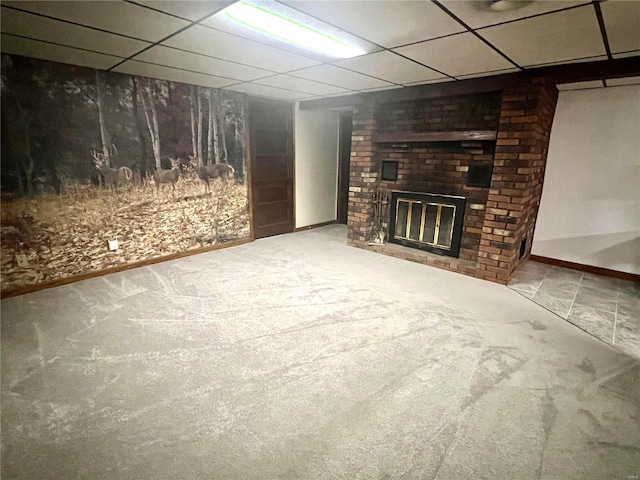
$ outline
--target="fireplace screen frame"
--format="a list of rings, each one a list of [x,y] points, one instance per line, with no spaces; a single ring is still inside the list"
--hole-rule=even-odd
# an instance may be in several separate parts
[[[466,198],[459,196],[439,195],[427,193],[400,191],[392,191],[391,198],[389,226],[389,242],[438,254],[458,258],[459,254],[463,226],[464,214],[466,203]],[[441,206],[454,207],[453,223],[453,227],[451,235],[451,240],[449,248],[445,246],[434,243],[427,243],[403,237],[396,237],[396,229],[397,209],[400,200],[416,203],[427,204],[435,204]],[[420,230],[422,237],[424,230],[424,219],[422,219]],[[434,235],[438,232],[439,225],[437,223]],[[441,211],[441,207],[438,207],[438,215]],[[438,240],[435,236],[433,240]]]

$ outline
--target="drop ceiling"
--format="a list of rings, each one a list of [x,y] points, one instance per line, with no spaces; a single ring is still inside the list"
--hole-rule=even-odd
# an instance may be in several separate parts
[[[1,47],[3,52],[118,72],[245,92],[252,95],[296,101],[442,82],[451,82],[498,73],[517,72],[541,66],[620,58],[640,55],[640,1],[612,0],[602,2],[586,1],[537,0],[517,9],[496,12],[488,9],[489,0],[391,1],[279,1],[284,4],[354,36],[366,54],[348,59],[332,59],[275,41],[233,25],[218,14],[231,1],[1,1]]]

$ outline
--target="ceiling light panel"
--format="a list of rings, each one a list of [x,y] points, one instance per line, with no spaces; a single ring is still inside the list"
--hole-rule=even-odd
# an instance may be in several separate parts
[[[467,75],[495,70],[509,69],[514,67],[511,63],[471,33],[464,33],[394,49],[399,53],[451,76]]]
[[[490,0],[473,0],[469,1],[451,0],[443,0],[442,3],[446,8],[472,28],[477,28],[520,19],[534,15],[537,15],[589,3],[589,0],[573,1],[551,0],[534,1],[525,5],[521,8],[503,11],[494,11],[489,8]],[[514,4],[519,3],[515,0]]]
[[[127,57],[148,46],[150,43],[71,24],[2,7],[1,24],[2,32],[22,36],[29,38],[113,55]]]
[[[136,0],[136,3],[158,10],[192,21],[196,21],[201,19],[207,15],[213,14],[221,10],[232,3],[232,0],[227,1],[211,0],[194,0],[188,1],[178,0],[174,1],[166,0]]]
[[[376,50],[378,47],[346,32],[280,3],[269,0],[244,0],[235,3],[202,23],[213,28],[305,55],[308,55],[323,61],[327,61],[339,58],[349,58]]]
[[[222,59],[236,62],[281,73],[291,70],[317,65],[319,61],[281,50],[210,28],[196,25],[174,36],[163,43],[167,45]]]
[[[111,1],[5,1],[3,4],[69,21],[96,28],[149,41],[157,41],[178,30],[188,25],[187,21],[147,9],[137,5],[121,1],[117,2]]]
[[[554,62],[563,62],[605,54],[605,50],[595,11],[591,4],[569,10],[478,30],[479,34],[521,66],[531,66]]]
[[[448,78],[437,72],[389,51],[383,51],[364,56],[358,57],[337,62],[335,64],[352,70],[399,84],[404,84],[443,78]]]
[[[189,70],[202,73],[235,79],[241,81],[248,81],[268,76],[273,75],[273,72],[228,61],[208,57],[198,54],[175,49],[159,45],[155,46],[136,56],[135,59],[142,61]]]
[[[243,83],[229,87],[228,90],[236,91],[253,95],[291,101],[306,99],[311,97],[311,95],[299,92],[276,88],[268,86],[251,83]]]
[[[252,82],[258,84],[298,91],[312,95],[321,95],[344,94],[352,93],[351,91],[346,89],[312,81],[306,79],[284,75],[278,75],[265,78]]]
[[[154,65],[130,60],[113,69],[113,71],[127,74],[177,82],[197,85],[215,88],[220,88],[235,83],[234,80],[213,76],[185,71],[162,66]]]
[[[610,46],[612,53],[616,53],[636,50],[640,50],[640,2],[636,1],[608,1],[600,4]]]
[[[389,82],[340,68],[333,65],[325,64],[289,73],[290,75],[311,80],[319,80],[334,85],[353,90],[359,90],[390,86],[394,85]]]
[[[122,60],[120,57],[90,52],[69,47],[61,46],[34,40],[26,39],[9,35],[2,34],[0,44],[3,53],[18,55],[56,62],[93,68],[102,69],[108,69]]]
[[[430,1],[390,1],[386,0],[370,1],[288,1],[284,3],[362,37],[370,41],[388,48],[464,31],[462,26]]]

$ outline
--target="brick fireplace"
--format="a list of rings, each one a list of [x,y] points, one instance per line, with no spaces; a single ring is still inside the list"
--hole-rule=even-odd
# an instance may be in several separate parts
[[[557,95],[555,86],[546,84],[544,79],[534,78],[496,92],[485,92],[460,96],[367,105],[354,112],[349,195],[348,229],[349,243],[356,246],[504,284],[529,253],[541,194],[549,137]],[[408,221],[406,216],[393,220],[390,214],[410,207],[397,204],[397,193],[393,199],[395,208],[375,208],[374,193],[388,190],[390,203],[392,192],[407,192],[412,195],[428,194],[463,199],[458,251],[448,252],[446,244],[438,245],[437,241],[422,232],[433,223],[436,213],[441,211],[410,205],[414,210],[413,224],[399,229],[396,224]],[[393,241],[381,245],[371,242],[376,233],[377,210],[382,213],[381,223],[388,239],[398,233],[400,238],[419,241]]]

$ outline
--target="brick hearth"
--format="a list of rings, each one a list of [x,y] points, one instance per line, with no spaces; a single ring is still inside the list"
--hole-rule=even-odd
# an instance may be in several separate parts
[[[550,132],[557,96],[556,86],[546,84],[544,79],[533,79],[528,82],[497,92],[360,107],[354,114],[351,160],[348,225],[349,244],[504,284],[529,253],[540,199]],[[395,245],[370,246],[373,223],[373,192],[380,188],[467,197],[459,259],[454,259]],[[497,140],[476,142],[451,141],[425,142],[378,141],[384,135],[394,134],[400,136],[424,132],[479,131],[497,131]],[[494,164],[490,188],[466,186],[467,169],[475,163]],[[398,161],[398,178],[395,182],[379,180],[382,160]],[[526,239],[525,255],[520,259],[521,243]]]

